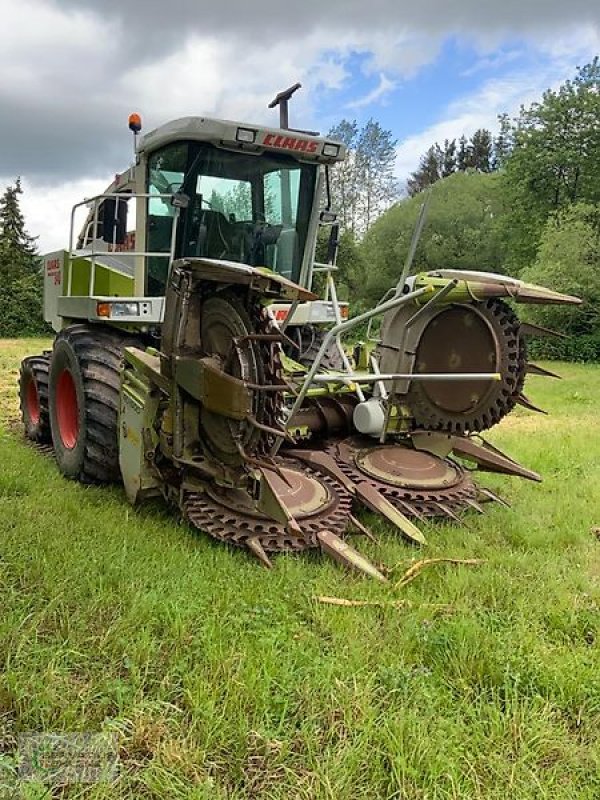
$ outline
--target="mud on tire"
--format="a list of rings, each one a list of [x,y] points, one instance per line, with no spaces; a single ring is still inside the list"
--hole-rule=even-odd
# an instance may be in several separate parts
[[[134,341],[110,330],[79,324],[66,328],[57,335],[50,364],[49,383],[49,413],[55,457],[61,473],[67,477],[86,483],[100,483],[120,480],[118,449],[118,422],[120,379],[123,348]]]

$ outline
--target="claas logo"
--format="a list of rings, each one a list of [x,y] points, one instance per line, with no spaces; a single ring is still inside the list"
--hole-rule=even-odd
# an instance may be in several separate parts
[[[318,146],[318,142],[294,137],[271,134],[267,134],[262,142],[266,146],[308,153],[316,153]]]

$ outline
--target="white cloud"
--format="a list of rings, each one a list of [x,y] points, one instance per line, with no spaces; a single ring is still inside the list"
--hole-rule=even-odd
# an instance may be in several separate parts
[[[87,198],[102,193],[110,182],[91,178],[83,178],[58,185],[31,184],[26,178],[22,182],[24,192],[21,201],[21,206],[26,219],[27,229],[30,234],[38,236],[38,248],[41,253],[68,248],[71,210],[73,206]],[[11,178],[0,179],[0,185],[9,185]],[[75,235],[80,232],[76,228]]]
[[[265,106],[279,89],[300,79],[306,89],[294,98],[291,123],[320,128],[314,109],[323,91],[333,92],[347,87],[353,56],[360,55],[365,76],[379,81],[374,90],[350,104],[357,109],[379,101],[399,83],[434,61],[446,36],[454,36],[477,46],[494,69],[494,48],[506,35],[527,42],[557,66],[550,82],[570,76],[577,53],[597,49],[600,6],[585,0],[529,0],[506,0],[498,5],[477,0],[460,0],[450,3],[433,0],[372,0],[366,7],[363,0],[305,0],[300,13],[277,0],[200,3],[196,0],[127,2],[107,0],[0,0],[0,16],[5,23],[0,31],[0,173],[7,183],[20,173],[25,181],[24,207],[31,233],[39,233],[42,250],[66,244],[71,203],[108,185],[112,173],[127,166],[131,147],[124,120],[132,109],[142,112],[146,131],[170,118],[203,112],[258,122],[277,119]],[[399,175],[413,169],[420,154],[432,141],[471,132],[480,125],[492,126],[497,113],[536,96],[548,85],[548,70],[529,76],[518,75],[489,82],[478,95],[446,110],[437,125],[411,137],[399,147]],[[576,21],[578,39],[569,33]]]
[[[461,77],[470,77],[485,70],[497,70],[517,60],[523,56],[523,51],[519,49],[513,49],[507,51],[489,55],[482,58],[477,61],[461,73]]]
[[[370,92],[363,96],[347,104],[347,108],[356,109],[371,105],[379,101],[388,93],[396,88],[397,83],[387,78],[384,73],[380,73],[378,85]]]
[[[486,128],[494,132],[498,129],[498,115],[505,112],[512,116],[517,113],[521,105],[526,106],[539,99],[547,88],[556,88],[574,73],[576,64],[583,63],[593,57],[600,44],[598,33],[593,27],[581,28],[575,37],[566,35],[542,44],[539,53],[539,63],[535,69],[530,68],[515,70],[500,77],[489,79],[475,92],[452,102],[443,112],[439,120],[425,129],[403,140],[397,149],[396,174],[400,180],[404,180],[416,169],[420,158],[433,143],[460,138],[463,134],[469,138],[478,128]]]

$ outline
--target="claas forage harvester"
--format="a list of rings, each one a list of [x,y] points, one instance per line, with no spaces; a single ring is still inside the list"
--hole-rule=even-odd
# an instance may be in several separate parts
[[[129,118],[135,137],[135,164],[117,176],[106,191],[73,207],[69,249],[45,255],[44,314],[56,332],[52,350],[23,360],[20,375],[21,411],[27,437],[51,448],[62,475],[88,484],[121,481],[132,504],[157,495],[174,504],[193,525],[221,541],[248,548],[267,566],[273,553],[317,549],[383,580],[383,575],[345,540],[348,532],[370,533],[355,515],[363,507],[382,515],[407,541],[424,543],[418,522],[435,517],[460,520],[465,511],[482,512],[482,502],[499,498],[474,482],[474,472],[484,470],[538,480],[538,476],[485,442],[480,436],[518,405],[533,407],[523,392],[527,372],[545,372],[527,361],[526,336],[545,332],[520,322],[512,307],[519,303],[579,303],[578,299],[488,272],[437,271],[409,275],[410,261],[399,269],[398,282],[375,308],[352,319],[338,298],[334,281],[338,231],[329,196],[329,173],[346,155],[344,145],[327,137],[287,128],[287,103],[296,86],[276,97],[282,115],[279,129],[196,116],[174,120],[139,138],[139,116]],[[349,347],[356,326],[379,320],[378,337]],[[326,263],[314,262],[319,227],[331,228]],[[324,297],[312,291],[317,274],[325,288]],[[77,216],[85,217],[78,233]]]

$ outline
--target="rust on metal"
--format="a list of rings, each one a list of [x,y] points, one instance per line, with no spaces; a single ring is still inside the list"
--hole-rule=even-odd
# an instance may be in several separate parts
[[[321,530],[331,530],[341,535],[345,533],[351,511],[352,497],[336,482],[323,473],[317,473],[305,464],[284,462],[283,471],[288,483],[272,471],[270,477],[270,485],[277,494],[277,501],[270,506],[271,512],[279,514],[279,520],[267,516],[247,490],[208,484],[204,492],[190,492],[186,494],[183,504],[185,515],[194,526],[217,539],[239,546],[246,546],[249,539],[253,538],[258,541],[266,553],[299,551],[319,546],[316,534]],[[281,508],[282,500],[289,516]]]
[[[543,414],[547,416],[548,412],[532,403],[525,395],[521,393],[516,398],[516,402],[520,405],[531,411]]]
[[[322,551],[339,563],[349,568],[360,572],[381,582],[387,583],[387,578],[367,559],[359,553],[353,547],[330,530],[323,530],[316,535]]]
[[[371,477],[399,487],[414,489],[444,489],[457,484],[460,480],[460,470],[449,462],[436,457],[426,452],[414,450],[404,447],[382,445],[361,450],[355,455],[355,461],[359,469]]]
[[[447,515],[440,509],[439,502],[456,512],[465,507],[466,498],[476,499],[476,489],[469,473],[457,463],[446,459],[441,459],[426,451],[413,450],[409,445],[393,443],[383,446],[369,444],[369,440],[364,437],[352,437],[348,439],[327,443],[327,454],[333,458],[339,470],[355,484],[366,482],[403,514],[418,519]],[[374,453],[374,458],[370,459],[370,453]]]
[[[453,442],[453,452],[457,456],[476,463],[479,470],[517,476],[537,482],[541,482],[541,476],[537,473],[522,466],[503,454],[496,448],[492,448],[486,444],[479,445],[470,438],[466,437],[454,437]]]
[[[528,374],[532,374],[545,377],[549,377],[561,380],[561,376],[549,370],[531,362],[527,362],[527,370]]]

